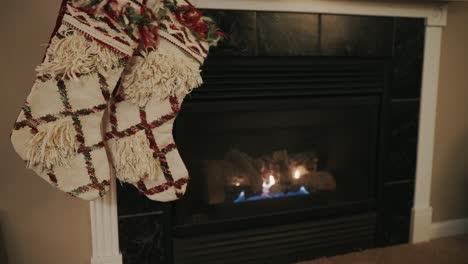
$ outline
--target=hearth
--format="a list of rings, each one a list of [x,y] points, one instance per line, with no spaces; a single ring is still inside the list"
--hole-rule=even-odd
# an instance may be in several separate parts
[[[147,201],[125,185],[119,187],[119,220],[122,250],[127,264],[138,263],[292,263],[296,261],[407,241],[412,196],[417,135],[421,56],[424,33],[423,20],[415,19],[365,17],[288,13],[210,10],[230,37],[216,49],[203,67],[204,85],[185,100],[175,124],[174,134],[180,153],[190,172],[191,180],[183,200],[163,205]],[[295,38],[274,33],[279,27],[282,32],[300,33],[305,37]],[[311,27],[294,26],[307,22]],[[339,36],[334,33],[339,30],[346,32]],[[141,248],[143,252],[135,253],[134,248]]]

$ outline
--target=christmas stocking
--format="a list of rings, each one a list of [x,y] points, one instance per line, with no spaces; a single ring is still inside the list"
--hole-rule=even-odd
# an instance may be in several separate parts
[[[52,37],[42,64],[37,67],[37,78],[15,124],[11,137],[14,148],[27,163],[27,167],[33,169],[39,176],[66,193],[88,200],[101,196],[108,190],[110,174],[109,165],[101,128],[101,120],[109,99],[120,77],[126,63],[143,38],[147,40],[152,37],[150,13],[136,1],[74,0],[76,1],[64,1],[55,31]]]
[[[133,57],[122,77],[121,84],[116,96],[111,103],[109,131],[106,135],[117,178],[121,181],[131,183],[143,193],[152,200],[165,201],[174,200],[182,196],[185,191],[189,176],[186,168],[179,154],[172,135],[173,124],[185,96],[193,89],[201,85],[200,67],[208,53],[209,46],[215,44],[222,36],[212,21],[195,10],[192,5],[179,6],[169,1],[165,1],[163,5],[159,5],[152,10],[158,15],[159,35],[159,43],[155,49],[141,49],[138,55]]]

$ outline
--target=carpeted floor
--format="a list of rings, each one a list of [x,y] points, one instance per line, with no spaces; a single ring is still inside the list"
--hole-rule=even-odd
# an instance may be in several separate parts
[[[374,249],[328,258],[323,258],[312,261],[302,262],[299,264],[468,264],[468,235],[446,238],[434,240],[429,242],[410,245],[403,245],[385,248]]]

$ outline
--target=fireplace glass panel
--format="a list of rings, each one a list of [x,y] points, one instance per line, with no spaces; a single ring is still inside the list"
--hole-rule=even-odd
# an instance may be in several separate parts
[[[191,179],[186,196],[177,207],[183,221],[202,221],[206,218],[242,217],[261,213],[329,206],[370,199],[373,194],[373,185],[372,176],[375,172],[374,163],[376,151],[375,144],[378,102],[378,97],[349,97],[347,98],[300,98],[210,101],[192,100],[185,101],[175,126],[176,142],[190,173]]]

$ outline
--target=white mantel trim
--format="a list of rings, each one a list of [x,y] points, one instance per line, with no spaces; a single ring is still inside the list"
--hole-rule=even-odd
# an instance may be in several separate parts
[[[414,205],[412,212],[411,239],[413,243],[430,240],[431,236],[432,216],[432,208],[430,204],[430,199],[436,113],[436,106],[438,86],[439,66],[442,31],[447,22],[447,5],[439,3],[416,3],[394,2],[352,0],[338,0],[334,1],[326,0],[191,0],[197,7],[210,9],[247,10],[289,12],[376,16],[426,18],[426,29],[422,83],[417,163]],[[115,180],[112,180],[110,194],[91,203],[92,246],[93,251],[92,264],[122,264],[122,257],[119,251],[118,236],[117,207]]]

